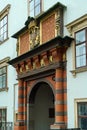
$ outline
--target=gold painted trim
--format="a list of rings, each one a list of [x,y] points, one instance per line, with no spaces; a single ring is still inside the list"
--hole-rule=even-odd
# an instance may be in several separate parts
[[[40,46],[42,43],[42,22],[40,22]]]

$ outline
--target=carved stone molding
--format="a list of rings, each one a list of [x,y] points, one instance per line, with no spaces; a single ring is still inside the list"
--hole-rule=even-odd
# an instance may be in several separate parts
[[[10,59],[10,57],[7,57],[1,60],[0,61],[0,67],[7,66],[9,64],[7,63]]]
[[[56,11],[55,16],[55,25],[56,31],[56,35],[61,35],[62,37],[63,33],[63,13],[61,9],[62,8],[58,8]]]
[[[86,27],[87,27],[87,14],[86,14],[81,17],[70,23],[66,25],[66,27],[69,32],[71,36],[73,36],[75,32],[80,30]]]
[[[40,42],[40,30],[39,26],[38,26],[36,21],[34,20],[30,21],[30,22],[28,26],[30,37],[30,49],[32,49],[37,46]]]
[[[0,13],[0,18],[1,20],[3,16],[4,17],[7,13],[8,14],[11,6],[9,3]]]
[[[75,78],[76,76],[76,74],[79,73],[87,71],[87,67],[82,67],[84,68],[80,68],[73,70],[70,71]]]

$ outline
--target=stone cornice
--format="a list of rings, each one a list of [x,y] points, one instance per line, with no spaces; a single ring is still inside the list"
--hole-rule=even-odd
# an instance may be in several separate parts
[[[19,63],[24,61],[30,58],[32,58],[37,55],[39,55],[54,48],[59,47],[64,47],[68,48],[70,45],[73,39],[67,36],[63,38],[59,36],[55,37],[57,38],[52,39],[49,41],[37,47],[22,55],[17,57],[16,58],[9,61],[8,63],[14,66],[17,64],[19,64]]]

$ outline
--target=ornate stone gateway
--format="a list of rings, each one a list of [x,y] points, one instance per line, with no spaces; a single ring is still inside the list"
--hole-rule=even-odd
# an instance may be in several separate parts
[[[66,52],[71,43],[73,39],[67,36],[63,37],[62,38],[63,32],[63,10],[64,6],[62,4],[58,3],[55,5],[46,12],[41,15],[37,18],[33,18],[29,17],[25,24],[25,27],[15,34],[14,35],[13,37],[17,38],[18,42],[17,41],[18,53],[18,57],[14,59],[9,62],[16,70],[19,83],[18,105],[18,118],[16,123],[15,124],[15,130],[20,130],[18,129],[25,130],[33,130],[62,129],[67,128],[67,84],[66,67],[66,63],[67,61],[66,56]]]

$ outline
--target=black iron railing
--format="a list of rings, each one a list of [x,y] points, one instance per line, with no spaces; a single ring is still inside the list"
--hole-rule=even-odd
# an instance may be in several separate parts
[[[11,122],[0,122],[0,130],[13,130],[13,123]]]

